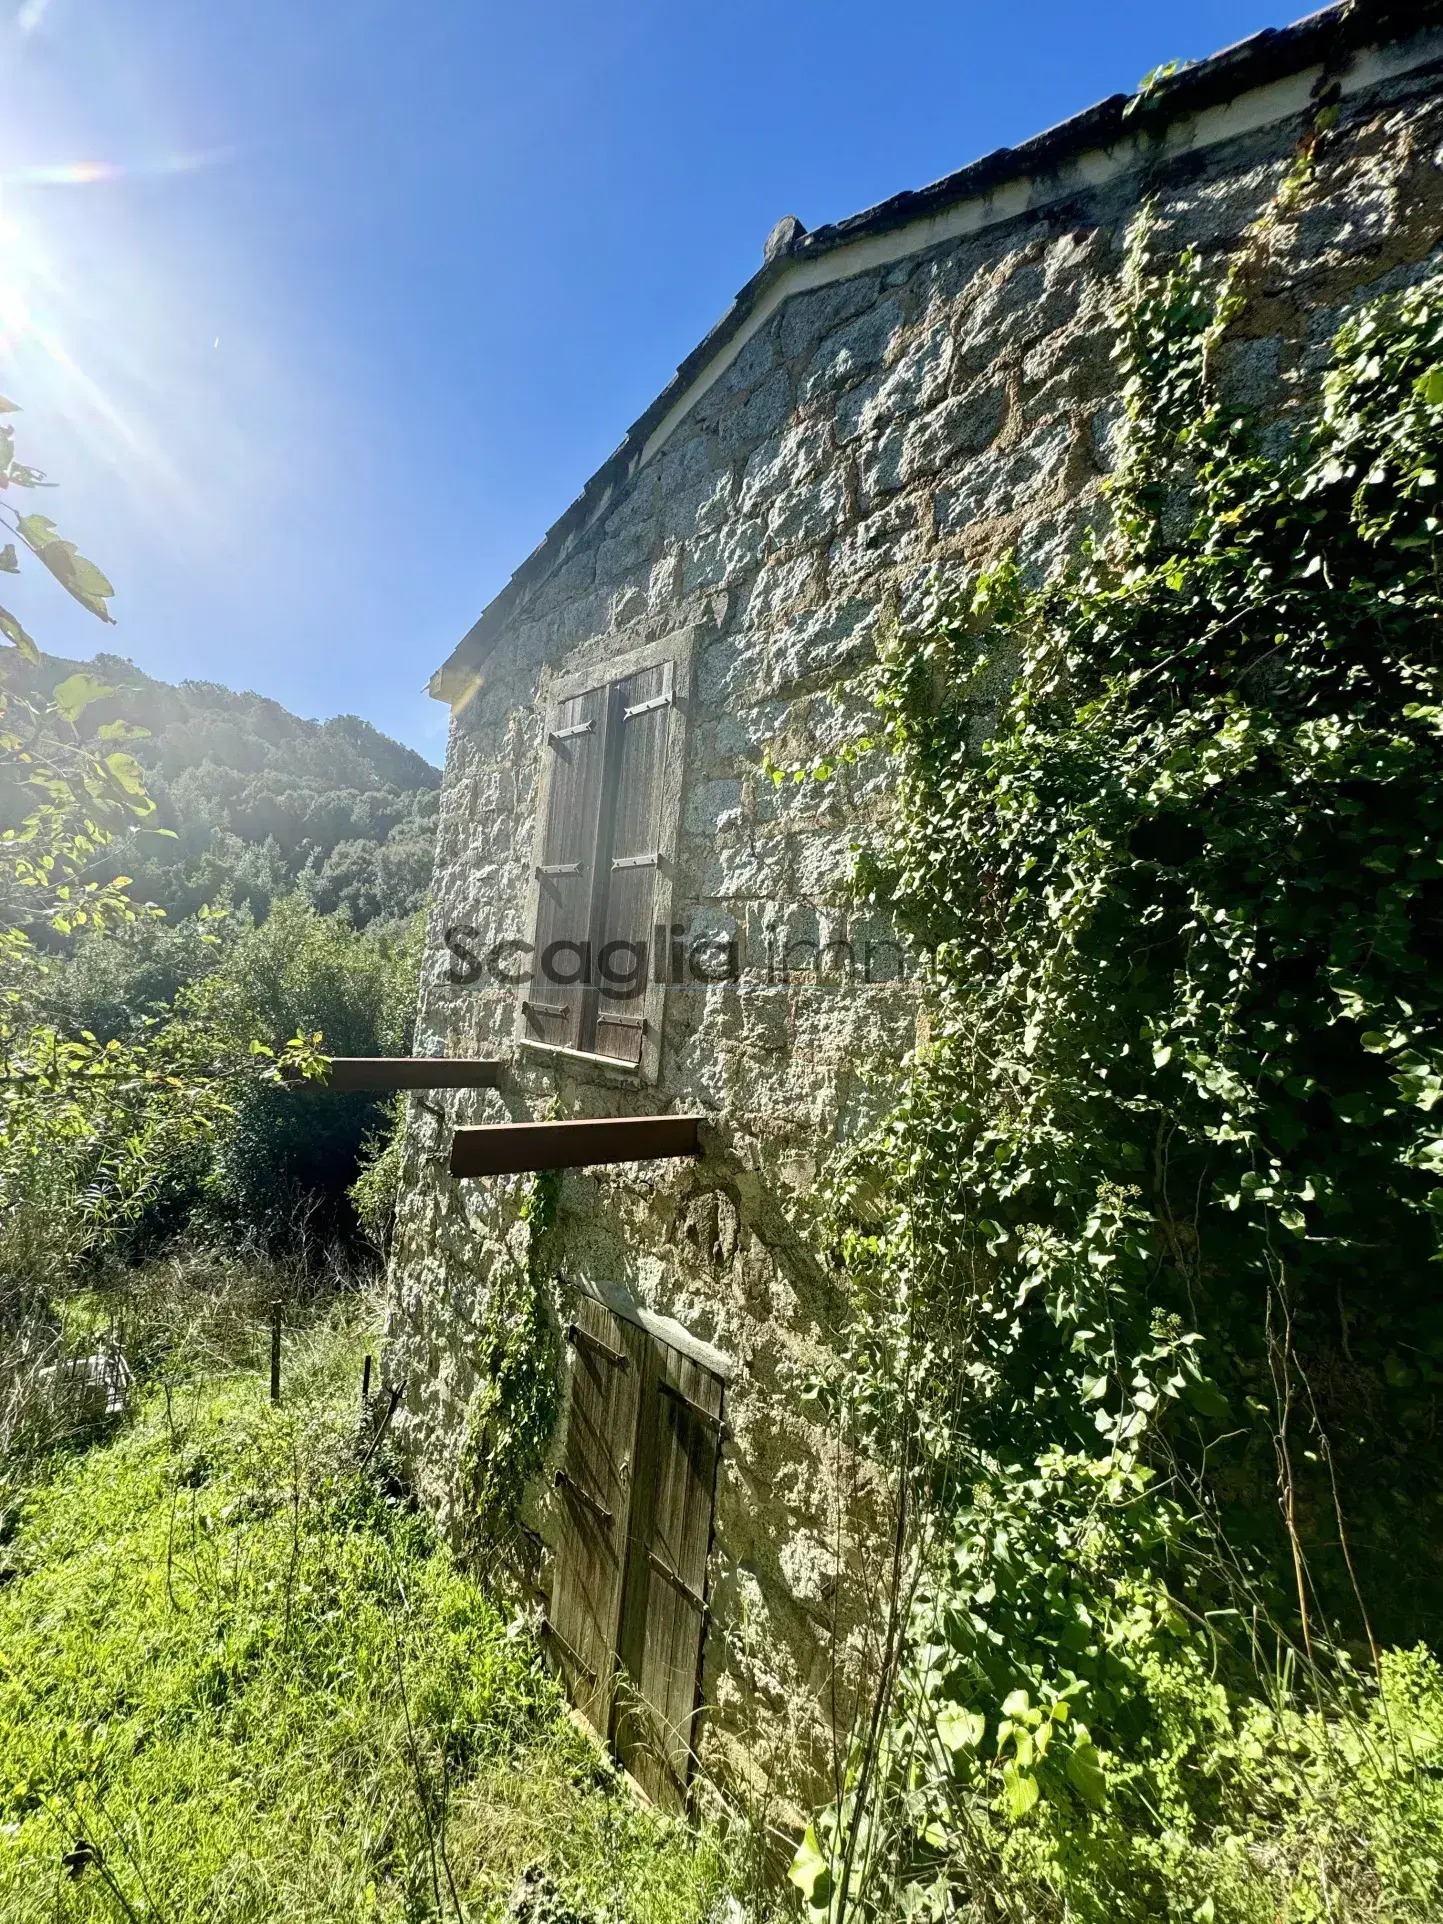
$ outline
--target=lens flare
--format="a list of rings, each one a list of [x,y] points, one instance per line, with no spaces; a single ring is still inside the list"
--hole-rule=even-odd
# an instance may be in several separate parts
[[[34,232],[9,215],[0,197],[0,360],[7,366],[7,380],[86,429],[86,437],[99,452],[103,444],[111,466],[142,453],[142,439],[101,385],[78,363],[63,341],[61,330],[64,280]]]
[[[17,169],[3,175],[4,185],[11,186],[82,185],[119,178],[125,171],[119,164],[99,161],[79,161],[61,164]]]
[[[107,473],[123,481],[131,514],[172,545],[218,538],[226,530],[226,512],[195,482],[195,473],[208,471],[218,442],[238,442],[230,467],[237,473],[246,463],[237,421],[244,410],[216,381],[217,359],[208,352],[201,372],[195,351],[216,334],[204,301],[179,321],[163,263],[134,242],[147,228],[139,187],[155,177],[193,174],[230,160],[232,149],[201,150],[172,150],[119,159],[87,157],[12,166],[0,172],[0,388],[43,422],[57,477]]]
[[[98,160],[81,160],[16,168],[0,174],[0,186],[21,188],[89,185],[114,181],[190,173],[223,163],[233,157],[233,149],[219,149],[174,153],[132,163]]]

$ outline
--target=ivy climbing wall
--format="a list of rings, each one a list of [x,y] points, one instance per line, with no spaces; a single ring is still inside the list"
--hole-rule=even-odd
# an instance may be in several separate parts
[[[885,1562],[867,1472],[835,1446],[802,1391],[829,1348],[835,1289],[811,1237],[817,1180],[843,1144],[884,1107],[901,1060],[928,1024],[928,998],[882,922],[850,894],[853,846],[887,841],[886,765],[839,766],[828,781],[775,784],[770,766],[816,766],[859,725],[879,641],[918,622],[929,583],[1014,554],[1032,582],[1061,570],[1100,517],[1122,407],[1114,361],[1125,233],[1144,201],[1155,203],[1154,252],[1192,248],[1243,297],[1214,355],[1221,390],[1287,436],[1312,414],[1333,335],[1358,304],[1436,267],[1443,234],[1443,36],[1419,7],[1412,39],[1301,41],[1296,60],[1230,58],[1228,98],[1143,100],[1105,147],[1083,130],[1040,168],[1020,149],[1010,175],[908,224],[900,214],[772,271],[767,296],[691,375],[641,453],[513,596],[455,712],[446,775],[417,1052],[505,1056],[504,1087],[412,1098],[392,1288],[387,1376],[404,1390],[396,1430],[425,1494],[460,1536],[475,1528],[475,1487],[508,1488],[512,1470],[478,1468],[478,1450],[512,1447],[531,1487],[516,1518],[486,1520],[503,1552],[544,1581],[555,1499],[539,1471],[561,1446],[531,1376],[558,1367],[536,1292],[563,1323],[576,1285],[615,1285],[732,1358],[712,1563],[702,1759],[785,1799],[825,1776],[838,1650],[863,1673],[875,1657],[874,1590]],[[689,655],[684,774],[669,886],[684,964],[664,993],[658,1076],[642,1082],[517,1051],[518,989],[486,961],[505,940],[525,942],[549,684],[675,635]],[[446,1173],[450,1129],[464,1123],[661,1111],[706,1114],[702,1159],[566,1174],[542,1229],[525,1179],[456,1182]],[[535,1420],[498,1424],[487,1386],[502,1355]],[[1274,219],[1260,222],[1305,140],[1317,140],[1308,187]],[[537,1334],[531,1363],[498,1307],[510,1301]],[[737,979],[707,979],[730,952]]]

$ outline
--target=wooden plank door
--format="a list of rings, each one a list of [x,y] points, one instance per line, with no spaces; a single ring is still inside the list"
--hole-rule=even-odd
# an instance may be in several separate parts
[[[567,1334],[569,1354],[569,1410],[562,1465],[555,1475],[560,1516],[548,1620],[549,1642],[573,1702],[604,1740],[610,1733],[641,1386],[651,1371],[646,1334],[588,1297],[581,1299]]]
[[[605,898],[597,919],[596,992],[593,1051],[634,1064],[641,1060],[646,985],[650,968],[655,883],[661,856],[661,796],[672,694],[672,664],[665,661],[612,684],[609,726],[616,772],[598,857],[606,872]]]
[[[675,1810],[684,1806],[691,1771],[707,1613],[706,1588],[723,1417],[723,1381],[699,1364],[653,1337],[640,1403],[638,1460],[618,1649],[625,1680],[613,1712],[613,1737],[618,1757],[656,1803]]]
[[[537,1041],[572,1048],[589,1048],[592,964],[591,947],[594,902],[607,877],[599,873],[598,844],[607,761],[607,731],[611,708],[608,689],[601,686],[558,704],[551,715],[545,751],[550,760],[546,783],[546,820],[537,872],[537,910],[533,975],[524,1003],[525,1033]]]

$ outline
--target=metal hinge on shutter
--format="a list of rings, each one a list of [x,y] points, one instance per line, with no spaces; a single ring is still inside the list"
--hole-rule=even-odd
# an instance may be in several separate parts
[[[665,693],[645,699],[639,702],[625,707],[623,711],[624,722],[671,705],[673,698],[669,688]]]
[[[540,864],[535,869],[536,876],[543,878],[558,876],[579,876],[583,871],[583,865],[578,862],[568,863]]]
[[[726,1427],[722,1419],[691,1399],[665,1379],[659,1379],[657,1386],[660,1392],[677,1403],[696,1420],[723,1437],[727,1434]]]
[[[595,733],[595,719],[588,719],[582,722],[565,726],[548,731],[548,738],[552,743]]]
[[[608,1345],[574,1322],[569,1324],[565,1333],[567,1343],[574,1347],[584,1346],[599,1355],[614,1367],[624,1370],[630,1368],[630,1360],[625,1353]]]
[[[661,858],[658,852],[647,853],[612,858],[611,867],[613,871],[634,870],[651,867],[656,868],[660,866]]]
[[[688,1603],[705,1618],[709,1614],[705,1600],[652,1548],[647,1553],[650,1566],[659,1575]]]
[[[598,1675],[594,1668],[586,1663],[570,1643],[565,1639],[548,1618],[543,1617],[538,1627],[541,1635],[554,1643],[571,1665],[595,1684]]]
[[[571,1494],[593,1513],[604,1527],[609,1529],[614,1520],[612,1511],[597,1499],[564,1469],[558,1469],[554,1479],[556,1486]]]

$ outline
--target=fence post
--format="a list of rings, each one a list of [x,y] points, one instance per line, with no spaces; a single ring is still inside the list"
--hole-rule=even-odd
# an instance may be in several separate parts
[[[282,1329],[282,1304],[277,1300],[272,1307],[270,1373],[270,1401],[274,1406],[280,1403],[281,1337]]]

